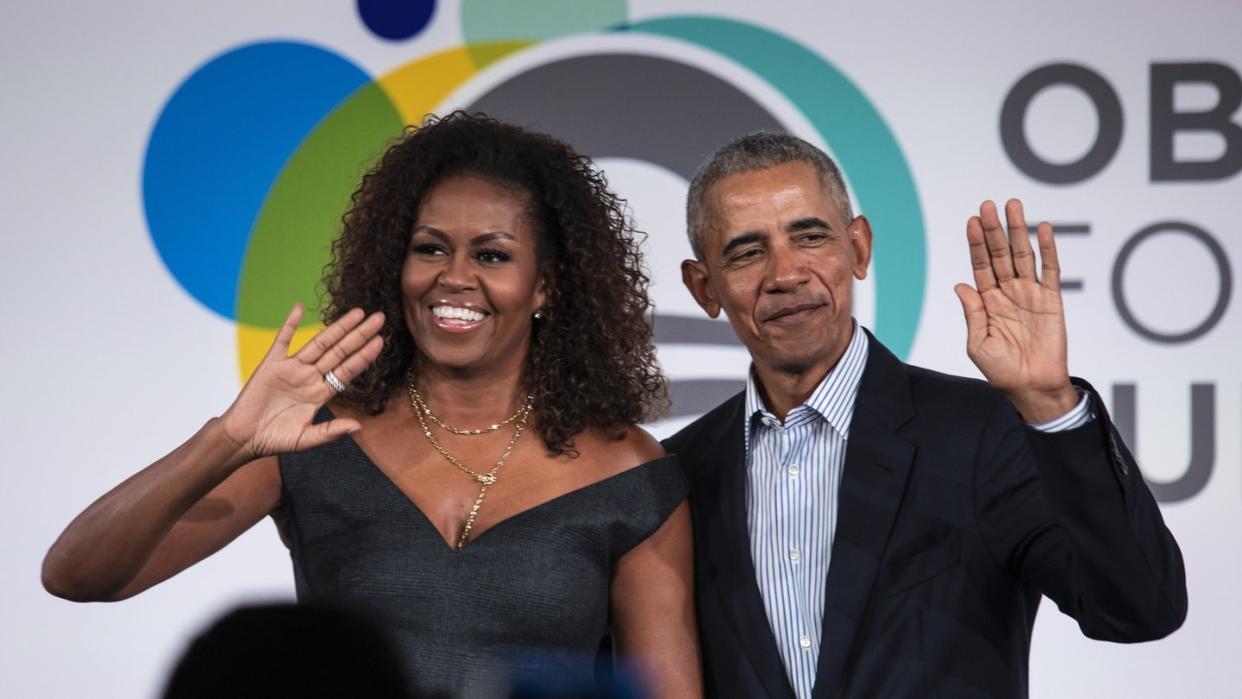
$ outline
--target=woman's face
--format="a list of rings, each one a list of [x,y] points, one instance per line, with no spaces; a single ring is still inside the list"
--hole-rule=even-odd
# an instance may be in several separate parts
[[[536,256],[536,232],[527,214],[529,194],[480,176],[461,175],[446,177],[431,188],[421,202],[402,272],[405,320],[420,354],[433,367],[455,371],[469,370],[503,375],[523,369],[531,334],[533,313],[544,305],[546,295]]]

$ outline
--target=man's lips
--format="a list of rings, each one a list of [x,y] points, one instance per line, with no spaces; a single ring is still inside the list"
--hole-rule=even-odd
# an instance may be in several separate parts
[[[816,302],[814,303],[806,303],[787,306],[778,309],[768,314],[763,318],[763,322],[767,323],[774,322],[780,323],[797,322],[826,306],[826,304]]]

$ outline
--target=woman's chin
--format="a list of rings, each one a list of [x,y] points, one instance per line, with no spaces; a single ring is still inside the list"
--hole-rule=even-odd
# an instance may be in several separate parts
[[[488,369],[492,363],[489,359],[476,353],[444,352],[431,352],[424,355],[424,367],[457,373]]]
[[[496,353],[493,348],[456,348],[432,347],[423,350],[420,364],[424,371],[428,369],[453,374],[491,373],[503,369],[502,365],[511,364],[507,359],[521,352]],[[519,364],[515,369],[521,369]]]

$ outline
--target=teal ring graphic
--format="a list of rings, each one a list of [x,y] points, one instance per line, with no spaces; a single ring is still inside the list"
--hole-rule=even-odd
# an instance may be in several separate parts
[[[368,126],[375,133],[399,124],[382,88],[358,67],[326,48],[288,42],[266,42],[226,52],[193,73],[170,99],[152,130],[144,171],[144,204],[153,241],[170,272],[190,295],[221,316],[236,320],[246,292],[239,280],[248,257],[267,249],[251,238],[272,191],[301,145],[323,135],[323,129],[343,107],[362,98],[368,101],[367,114],[380,115]],[[830,63],[807,48],[775,32],[735,20],[688,15],[617,24],[610,29],[682,41],[712,51],[755,73],[779,91],[806,117],[841,164],[861,208],[871,219],[875,233],[876,334],[899,356],[907,357],[916,336],[925,293],[926,247],[922,212],[910,170],[894,135],[864,93]],[[288,275],[300,288],[272,293],[314,299],[314,288],[303,289],[304,276]],[[291,256],[300,265],[312,258],[326,260],[326,249]],[[238,148],[238,133],[254,148]]]
[[[875,333],[898,357],[907,358],[917,334],[926,287],[926,237],[920,203],[908,164],[895,137],[879,113],[856,85],[819,55],[775,32],[737,21],[705,17],[672,17],[631,24],[629,30],[683,40],[722,54],[753,71],[786,96],[808,119],[835,155],[875,233],[873,264],[876,293]]]

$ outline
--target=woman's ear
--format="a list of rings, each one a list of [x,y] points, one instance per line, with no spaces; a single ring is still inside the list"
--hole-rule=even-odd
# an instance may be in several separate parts
[[[548,290],[550,287],[550,272],[545,271],[541,273],[533,296],[534,304],[534,317],[539,318],[545,315],[542,311],[547,302]]]

